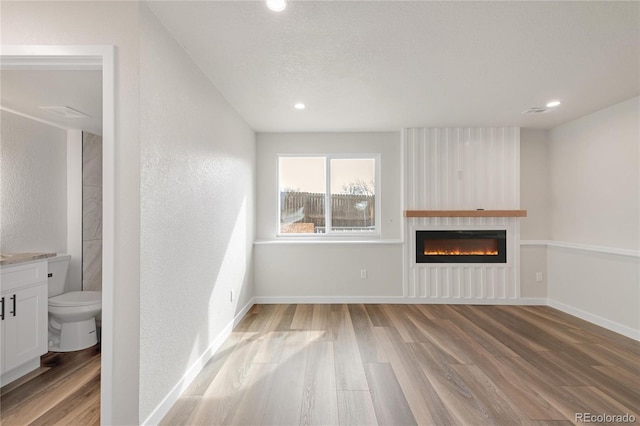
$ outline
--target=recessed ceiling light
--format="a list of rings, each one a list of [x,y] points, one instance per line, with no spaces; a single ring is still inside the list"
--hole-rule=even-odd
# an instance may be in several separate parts
[[[551,108],[559,106],[561,103],[561,102],[557,100],[555,100],[548,102],[546,105],[546,107]]]
[[[266,0],[267,7],[271,10],[276,12],[280,12],[284,10],[286,7],[286,0]]]
[[[296,103],[294,106],[295,109],[302,110],[306,108],[306,105],[303,103]]]

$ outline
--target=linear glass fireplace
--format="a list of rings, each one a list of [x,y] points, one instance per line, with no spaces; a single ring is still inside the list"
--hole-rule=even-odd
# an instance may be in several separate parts
[[[416,263],[506,263],[506,230],[454,230],[452,231],[416,231]]]

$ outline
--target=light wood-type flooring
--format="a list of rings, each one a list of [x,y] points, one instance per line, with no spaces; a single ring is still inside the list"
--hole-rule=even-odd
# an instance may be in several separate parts
[[[100,349],[98,345],[86,350],[66,353],[48,353],[41,358],[41,367],[0,389],[0,422],[1,426],[54,425],[91,426],[100,424]]]
[[[640,420],[640,343],[547,307],[411,305],[256,305],[252,309],[163,420],[164,425],[262,424],[277,425],[317,424],[454,425],[560,425],[576,423],[576,413],[622,415],[628,413]],[[82,351],[64,354],[50,353],[43,357],[43,367],[0,390],[1,425],[99,425],[99,347]]]
[[[432,305],[255,305],[162,421],[163,425],[357,425],[562,425],[576,424],[576,413],[619,415],[628,414],[640,419],[640,343],[547,307]]]

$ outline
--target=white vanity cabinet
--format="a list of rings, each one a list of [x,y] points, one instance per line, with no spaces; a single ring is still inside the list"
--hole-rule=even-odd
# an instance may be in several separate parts
[[[48,349],[48,289],[47,285],[48,265],[46,260],[23,264],[3,266],[1,270],[0,285],[1,315],[0,346],[0,385],[3,386],[40,366],[40,356],[46,353]]]

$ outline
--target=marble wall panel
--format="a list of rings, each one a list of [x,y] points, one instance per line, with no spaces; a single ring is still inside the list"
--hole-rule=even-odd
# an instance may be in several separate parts
[[[82,269],[83,273],[82,288],[86,291],[100,291],[102,287],[102,159],[102,137],[91,133],[83,132],[83,150],[82,161],[83,165],[82,216],[83,220],[82,229],[83,251]]]
[[[102,187],[102,137],[91,133],[83,132],[83,185]]]
[[[96,240],[102,240],[102,187],[83,186],[83,225],[82,229],[83,241]]]
[[[102,287],[102,240],[83,241],[83,291],[101,291]]]

